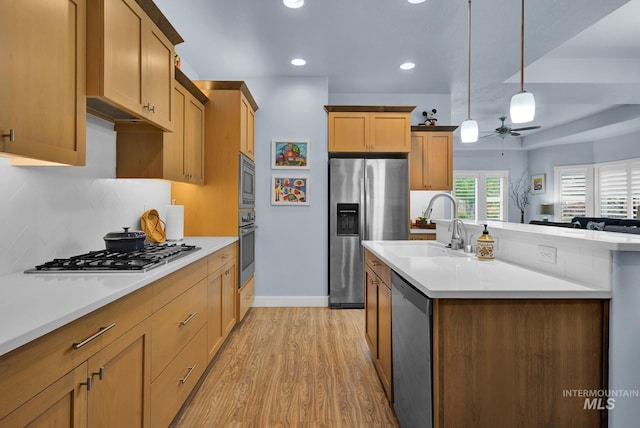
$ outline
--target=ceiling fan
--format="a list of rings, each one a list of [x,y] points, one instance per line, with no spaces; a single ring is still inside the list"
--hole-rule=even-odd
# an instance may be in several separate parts
[[[511,136],[516,137],[521,135],[519,131],[527,131],[541,128],[541,126],[533,126],[517,128],[512,128],[505,124],[506,116],[503,116],[499,118],[501,122],[501,126],[481,137],[482,138],[494,136],[497,136],[503,139]]]

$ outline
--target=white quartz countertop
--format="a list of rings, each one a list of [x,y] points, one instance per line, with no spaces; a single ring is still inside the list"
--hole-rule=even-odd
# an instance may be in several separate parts
[[[473,256],[447,249],[442,244],[431,241],[363,241],[363,246],[371,251],[402,277],[430,298],[456,298],[465,299],[469,298],[514,299],[610,299],[612,290],[600,288],[544,273],[498,260],[482,261]]]
[[[496,230],[502,233],[517,233],[523,236],[528,235],[560,242],[570,242],[582,244],[586,244],[592,247],[614,251],[640,251],[640,235],[638,234],[605,231],[601,231],[542,225],[535,225],[518,223],[491,221],[480,222],[464,220],[465,227],[482,229],[482,224],[487,224],[490,233],[495,234]],[[451,220],[438,220],[431,220],[435,223],[449,224]]]
[[[187,237],[182,242],[202,248],[167,264],[143,273],[70,273],[27,274],[20,272],[0,276],[0,356],[135,291],[208,255],[238,240],[234,237]]]

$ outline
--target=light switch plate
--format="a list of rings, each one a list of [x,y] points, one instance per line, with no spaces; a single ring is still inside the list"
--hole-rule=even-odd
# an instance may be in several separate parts
[[[543,245],[537,245],[537,259],[540,261],[553,264],[556,264],[557,260],[557,248]]]

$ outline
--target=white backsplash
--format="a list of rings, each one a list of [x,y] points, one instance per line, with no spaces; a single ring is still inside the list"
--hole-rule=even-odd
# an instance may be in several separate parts
[[[129,180],[115,179],[116,137],[112,124],[87,115],[87,155],[85,167],[12,167],[8,159],[0,158],[0,234],[2,242],[0,246],[0,275],[23,270],[57,257],[66,257],[85,252],[104,248],[103,236],[108,232],[119,230],[124,226],[140,229],[139,218],[146,209],[157,208],[162,219],[166,208],[170,201],[170,183],[160,180]]]

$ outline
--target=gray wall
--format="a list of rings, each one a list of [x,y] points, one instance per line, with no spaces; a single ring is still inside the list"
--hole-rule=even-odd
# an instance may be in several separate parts
[[[257,185],[256,212],[258,226],[256,252],[256,303],[263,305],[295,304],[306,305],[326,305],[328,292],[328,259],[327,160],[327,114],[322,107],[328,102],[328,82],[326,78],[281,78],[248,80],[248,85],[259,107],[256,116],[255,140],[256,176]],[[272,206],[270,202],[271,174],[283,171],[270,169],[271,143],[273,138],[284,139],[310,139],[309,169],[292,172],[309,174],[309,206]],[[293,301],[283,296],[302,296],[306,298]]]

